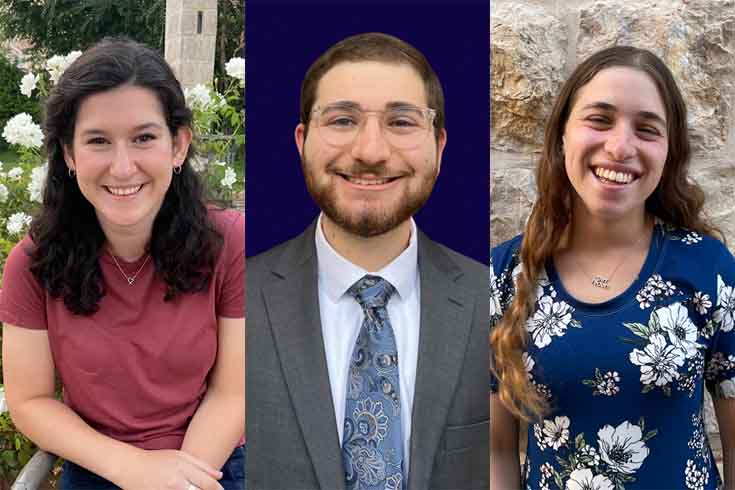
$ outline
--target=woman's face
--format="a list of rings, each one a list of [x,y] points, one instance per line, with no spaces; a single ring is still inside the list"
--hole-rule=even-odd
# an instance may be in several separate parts
[[[564,132],[563,140],[566,172],[574,190],[574,209],[602,219],[615,221],[640,217],[645,211],[645,201],[653,193],[661,178],[668,151],[668,141],[666,113],[662,99],[653,81],[643,71],[625,67],[613,67],[602,70],[577,92]]]
[[[110,231],[129,233],[150,233],[153,222],[171,182],[173,169],[184,161],[192,135],[188,128],[179,129],[174,138],[168,128],[160,101],[153,90],[137,86],[125,85],[114,89],[90,95],[81,102],[77,114],[72,145],[64,149],[65,159],[69,168],[75,170],[78,184],[83,195],[94,207],[101,226],[109,236]]]

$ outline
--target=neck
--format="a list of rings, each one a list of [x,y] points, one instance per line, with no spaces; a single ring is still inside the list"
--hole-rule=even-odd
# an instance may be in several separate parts
[[[104,230],[107,240],[107,247],[109,251],[117,257],[128,262],[134,262],[143,256],[146,252],[146,247],[150,238],[150,233],[144,234],[117,233],[109,230]]]
[[[606,219],[591,215],[583,206],[575,206],[568,236],[568,247],[578,251],[593,250],[599,251],[613,248],[626,247],[638,242],[649,230],[649,220],[644,209],[637,210],[624,218],[620,219]]]
[[[383,234],[369,237],[358,236],[343,229],[323,214],[321,219],[322,231],[330,246],[345,259],[369,272],[375,272],[383,268],[403,252],[409,244],[411,231],[411,222],[407,220],[391,230]]]

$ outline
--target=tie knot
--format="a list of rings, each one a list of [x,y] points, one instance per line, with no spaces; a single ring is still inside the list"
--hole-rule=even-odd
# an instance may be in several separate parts
[[[378,276],[366,275],[361,278],[348,289],[347,293],[355,298],[362,308],[377,308],[384,307],[388,301],[391,295],[395,292],[395,288],[386,280]]]

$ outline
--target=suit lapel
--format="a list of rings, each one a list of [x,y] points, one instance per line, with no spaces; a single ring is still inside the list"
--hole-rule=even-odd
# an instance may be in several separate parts
[[[430,479],[434,462],[446,424],[446,420],[463,362],[470,331],[475,300],[473,293],[458,285],[456,281],[462,273],[445,252],[423,234],[419,232],[420,307],[420,327],[419,350],[412,418],[411,449],[408,490],[423,490],[430,487]]]
[[[314,241],[314,224],[285,251],[278,265],[273,269],[274,279],[264,290],[266,307],[281,364],[282,370],[311,460],[322,489],[344,489],[345,483],[327,368],[322,334],[318,299],[317,262]]]

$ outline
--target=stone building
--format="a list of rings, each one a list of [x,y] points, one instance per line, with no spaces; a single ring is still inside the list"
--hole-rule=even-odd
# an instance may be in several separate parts
[[[165,57],[174,70],[183,87],[190,88],[198,84],[209,85],[212,81],[213,77],[217,28],[217,0],[166,0],[165,51]]]
[[[544,124],[562,83],[578,62],[597,50],[616,44],[630,44],[649,49],[661,57],[672,70],[687,102],[694,151],[690,174],[703,188],[707,197],[706,212],[725,234],[732,249],[735,244],[735,159],[735,24],[735,1],[731,0],[492,0],[491,5],[491,237],[493,245],[505,241],[521,231],[535,198],[534,169],[543,139]],[[717,427],[711,404],[708,400],[705,418],[713,447],[718,454],[720,446]]]

